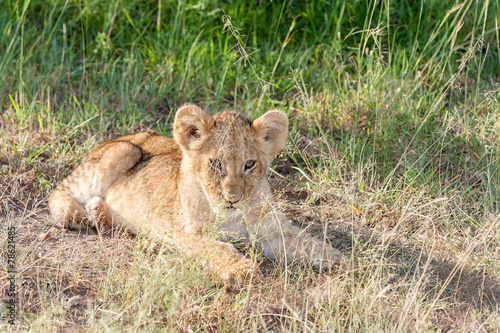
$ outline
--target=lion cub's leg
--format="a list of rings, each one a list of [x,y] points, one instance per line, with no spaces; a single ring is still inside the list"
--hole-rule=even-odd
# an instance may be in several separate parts
[[[258,229],[259,241],[263,247],[265,255],[272,259],[286,259],[287,263],[297,260],[307,264],[311,264],[317,268],[330,268],[342,262],[345,258],[343,254],[338,250],[330,246],[329,244],[314,237],[297,227],[291,225],[284,215],[280,214],[271,213],[264,218]]]
[[[131,143],[124,141],[108,142],[97,148],[90,154],[86,161],[78,167],[65,179],[59,184],[52,194],[49,201],[49,207],[56,224],[63,227],[75,229],[85,229],[87,221],[93,226],[97,223],[107,226],[111,225],[108,210],[104,201],[108,190],[123,174],[137,164],[142,158],[142,151]]]
[[[253,271],[253,262],[246,258],[238,251],[234,245],[216,240],[195,235],[187,234],[176,234],[175,245],[185,253],[198,259],[202,264],[213,272],[228,285],[235,287],[241,287],[248,279],[251,275]]]

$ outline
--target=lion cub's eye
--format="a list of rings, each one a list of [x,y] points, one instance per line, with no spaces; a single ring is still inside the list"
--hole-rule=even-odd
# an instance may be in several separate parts
[[[252,169],[256,166],[256,161],[254,160],[248,160],[245,164],[245,171],[248,171]]]
[[[218,173],[222,173],[223,169],[223,166],[221,161],[217,158],[213,158],[209,160],[210,167],[215,171]]]

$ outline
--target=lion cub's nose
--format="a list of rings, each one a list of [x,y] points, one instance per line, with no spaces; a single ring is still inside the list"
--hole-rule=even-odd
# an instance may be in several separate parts
[[[234,204],[240,201],[242,196],[242,193],[236,193],[226,192],[225,194],[224,192],[224,197],[225,201],[231,204]]]
[[[229,184],[231,185],[227,185],[223,192],[224,200],[230,204],[234,204],[238,202],[242,199],[243,193],[243,189],[242,187],[235,184]]]
[[[242,199],[243,195],[243,187],[237,179],[230,177],[227,178],[222,184],[221,189],[223,193],[223,196],[225,201],[230,204],[234,204],[238,202]]]

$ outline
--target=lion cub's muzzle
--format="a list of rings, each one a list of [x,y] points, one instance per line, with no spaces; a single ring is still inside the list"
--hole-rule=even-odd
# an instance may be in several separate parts
[[[224,200],[230,207],[235,204],[242,200],[244,192],[244,187],[240,184],[235,180],[231,181],[223,182],[221,187],[222,195]]]

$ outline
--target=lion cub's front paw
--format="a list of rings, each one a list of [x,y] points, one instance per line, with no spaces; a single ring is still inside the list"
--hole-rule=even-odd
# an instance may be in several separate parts
[[[218,274],[225,284],[231,287],[239,289],[247,282],[254,273],[253,262],[245,258],[232,262],[228,265],[219,269]]]
[[[312,261],[314,267],[321,269],[330,269],[343,263],[347,258],[338,250],[329,246],[316,256]]]

